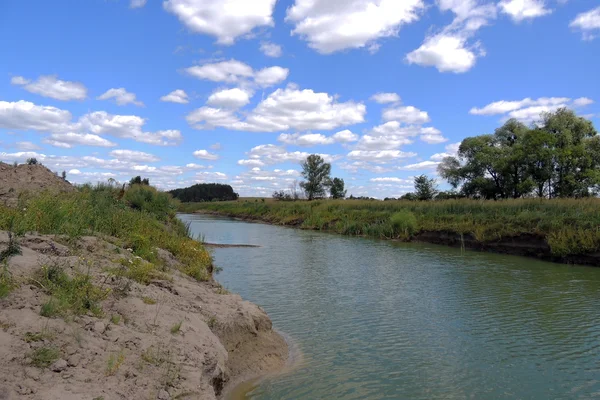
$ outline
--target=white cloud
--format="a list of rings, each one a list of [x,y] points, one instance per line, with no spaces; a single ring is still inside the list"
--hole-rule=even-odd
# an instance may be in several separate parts
[[[409,53],[406,58],[409,63],[424,66],[431,66],[436,68],[441,72],[446,72],[463,73],[471,69],[475,65],[478,55],[484,54],[475,46],[470,48],[467,44],[467,37],[442,33],[427,38],[419,48]]]
[[[439,134],[425,134],[420,136],[420,140],[430,144],[437,144],[446,142],[448,139]]]
[[[417,171],[435,169],[441,163],[434,161],[424,161],[417,163],[403,166],[398,168],[398,169],[403,170]]]
[[[441,30],[426,37],[422,45],[417,49],[407,54],[406,61],[411,64],[434,67],[441,72],[463,73],[471,69],[476,63],[478,57],[485,56],[485,51],[479,42],[470,43],[470,40],[480,28],[487,25],[491,19],[496,18],[496,5],[491,3],[481,4],[476,0],[439,0],[437,4],[441,11],[450,11],[454,13],[455,17],[451,24]]]
[[[378,39],[397,36],[401,26],[418,20],[420,12],[424,10],[425,6],[423,0],[356,0],[342,1],[320,0],[296,0],[293,6],[287,9],[286,21],[296,23],[292,33],[298,35],[307,41],[310,47],[323,54],[327,54],[346,49],[369,47],[376,50]]]
[[[206,34],[217,37],[218,44],[231,45],[239,37],[250,33],[254,28],[274,25],[272,15],[276,0],[224,0],[220,1],[210,0],[167,0],[162,3],[165,10],[176,15],[187,28],[194,32]]]
[[[130,0],[130,8],[140,8],[145,6],[147,1],[148,0]]]
[[[593,104],[594,102],[592,99],[584,97],[580,97],[582,98],[578,98],[573,101],[573,105],[577,107],[582,107]]]
[[[0,128],[8,129],[29,130],[34,130],[44,132],[54,131],[64,129],[65,125],[69,124],[72,118],[71,112],[50,106],[41,106],[22,100],[21,101],[13,102],[0,101]]]
[[[474,107],[470,110],[470,114],[479,115],[498,115],[521,109],[526,107],[539,106],[550,106],[563,104],[568,102],[572,99],[564,97],[550,97],[552,98],[543,97],[536,99],[527,98],[517,101],[505,101],[503,100],[491,103],[482,108],[478,108]]]
[[[187,93],[183,90],[179,89],[177,89],[164,96],[163,96],[159,99],[164,102],[169,102],[183,104],[187,104],[189,101]]]
[[[415,153],[407,152],[403,152],[399,150],[384,150],[378,151],[358,150],[354,150],[347,154],[347,158],[353,160],[365,161],[375,163],[385,163],[399,159],[413,157],[417,155]]]
[[[75,100],[84,100],[87,96],[87,89],[82,83],[59,80],[56,76],[49,75],[47,76],[40,76],[37,81],[31,81],[20,76],[16,76],[11,79],[11,84],[21,86],[26,90],[32,93],[38,94],[42,96],[64,101]]]
[[[582,31],[583,39],[586,40],[591,40],[597,37],[600,32],[600,7],[598,7],[585,12],[578,14],[574,20],[572,20],[569,26],[572,28],[577,29]]]
[[[240,160],[236,163],[239,165],[250,167],[261,167],[265,165],[265,163],[259,159],[243,159],[241,160]]]
[[[271,165],[289,162],[294,163],[302,163],[311,153],[297,151],[289,152],[284,147],[271,144],[266,144],[253,147],[248,154],[249,160],[241,160],[237,163],[241,165],[252,166],[252,165],[261,166],[257,163],[249,161],[251,160],[257,160],[263,163],[263,165]],[[325,154],[319,154],[326,162],[333,162],[339,158],[336,156]]]
[[[186,118],[189,124],[196,128],[221,127],[234,130],[266,132],[283,131],[294,129],[302,131],[311,130],[328,130],[363,122],[366,111],[364,104],[351,101],[340,103],[332,96],[326,93],[317,93],[309,89],[300,90],[292,84],[284,89],[277,89],[257,105],[255,109],[249,113],[243,122],[234,112],[230,110],[207,107],[202,107],[190,113]]]
[[[318,145],[324,145],[336,143],[334,137],[328,137],[322,134],[280,134],[277,140],[285,144],[292,145],[303,146],[308,147]]]
[[[160,158],[152,154],[144,152],[132,150],[118,149],[119,150],[114,150],[109,153],[112,157],[121,161],[142,162],[156,162],[160,160]]]
[[[216,160],[220,157],[217,154],[211,153],[206,150],[202,149],[203,150],[197,150],[193,152],[194,157],[199,158],[197,159],[212,160]]]
[[[520,22],[526,19],[531,19],[550,14],[552,11],[546,8],[544,0],[502,0],[497,4],[502,12],[508,15],[516,22]]]
[[[248,91],[237,88],[232,89],[226,89],[215,92],[208,98],[207,104],[218,107],[222,107],[236,109],[247,105],[250,101],[251,94]]]
[[[196,174],[197,181],[195,182],[199,183],[203,183],[215,181],[220,181],[225,180],[229,177],[224,173],[220,172],[210,172],[204,171]]]
[[[129,92],[124,88],[112,88],[96,98],[99,100],[107,100],[114,99],[115,103],[119,105],[133,104],[139,106],[143,106],[144,104],[136,99],[136,94]]]
[[[445,148],[446,152],[440,153],[436,153],[429,158],[433,161],[442,161],[444,158],[449,157],[453,157],[457,155],[461,142],[455,142],[457,143],[452,143],[445,146]]]
[[[255,81],[259,86],[263,87],[267,87],[275,85],[286,80],[289,73],[289,69],[276,66],[265,68],[256,72],[255,77]]]
[[[383,111],[382,115],[385,121],[389,121],[393,120],[409,124],[423,124],[431,121],[427,112],[419,110],[418,108],[411,106],[400,106],[393,108],[389,108]]]
[[[341,143],[349,143],[357,141],[359,138],[359,136],[351,131],[346,129],[338,132],[333,135],[333,138],[336,142]]]
[[[262,51],[266,56],[276,58],[281,56],[282,54],[282,50],[281,46],[274,43],[268,42],[261,42],[260,49],[261,53]]]
[[[77,145],[105,147],[113,147],[118,145],[97,135],[93,134],[78,133],[72,132],[68,132],[66,133],[54,133],[49,136],[49,138],[44,140],[44,142],[56,147],[67,148],[71,148]]]
[[[376,102],[381,104],[392,103],[397,103],[401,101],[401,100],[400,96],[396,93],[381,93],[381,92],[372,96],[371,99],[372,100]]]
[[[31,142],[27,141],[21,141],[15,143],[14,147],[22,151],[34,151],[39,150],[42,148],[41,147]]]
[[[375,178],[371,178],[370,181],[373,182],[388,182],[400,184],[412,184],[415,182],[414,181],[410,179],[406,179],[395,177],[379,177]]]
[[[185,71],[190,75],[197,78],[216,82],[235,83],[245,83],[251,80],[258,85],[262,87],[268,87],[279,83],[285,80],[289,73],[289,69],[276,66],[264,68],[258,71],[254,71],[250,66],[242,62],[233,59],[214,63],[207,63],[202,65],[186,68]]]

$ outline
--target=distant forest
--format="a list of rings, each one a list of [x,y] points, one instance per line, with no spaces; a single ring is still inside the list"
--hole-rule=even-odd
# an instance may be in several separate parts
[[[233,189],[230,185],[213,183],[208,183],[204,184],[196,184],[187,188],[178,189],[172,190],[169,192],[173,197],[178,199],[183,202],[196,202],[219,201],[223,201],[238,200],[239,195],[233,191]]]

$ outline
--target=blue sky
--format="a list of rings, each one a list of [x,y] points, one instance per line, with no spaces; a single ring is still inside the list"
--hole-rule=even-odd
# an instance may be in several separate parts
[[[412,189],[411,177],[423,173],[435,176],[436,165],[445,155],[453,154],[462,138],[491,132],[511,116],[531,124],[543,113],[566,105],[599,124],[600,5],[592,0],[142,0],[103,0],[65,1],[3,0],[0,4],[0,161],[13,162],[35,156],[54,171],[66,170],[71,182],[93,182],[111,177],[121,182],[140,174],[165,189],[205,182],[230,183],[242,196],[267,195],[299,178],[300,160],[315,152],[332,162],[332,174],[345,179],[349,194],[379,197],[398,196]]]

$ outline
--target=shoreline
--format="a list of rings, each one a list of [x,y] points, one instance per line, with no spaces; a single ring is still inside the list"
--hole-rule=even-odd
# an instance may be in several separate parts
[[[600,267],[600,252],[576,255],[560,256],[553,255],[549,246],[542,235],[522,234],[510,237],[504,237],[491,241],[479,241],[471,234],[462,234],[441,230],[439,231],[420,231],[413,237],[407,240],[397,239],[374,238],[366,235],[352,235],[348,237],[360,237],[386,241],[407,242],[420,242],[470,250],[525,257],[561,264]],[[231,214],[230,213],[211,210],[197,210],[190,213],[227,217],[246,222],[261,223],[270,225],[301,229],[302,220],[295,220],[288,224],[277,223],[265,218],[259,218],[251,216]],[[308,229],[311,230],[338,235],[342,234],[331,230]]]

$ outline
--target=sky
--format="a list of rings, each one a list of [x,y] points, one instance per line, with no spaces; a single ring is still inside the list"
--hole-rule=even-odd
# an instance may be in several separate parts
[[[600,126],[600,3],[596,0],[52,0],[0,0],[0,161],[13,163],[34,157],[56,172],[66,171],[70,182],[125,181],[138,174],[164,190],[206,182],[230,183],[241,196],[270,196],[274,191],[288,188],[300,175],[300,163],[310,154],[319,154],[332,164],[332,176],[344,178],[350,196],[397,197],[413,189],[413,176],[424,174],[436,178],[436,166],[446,156],[455,154],[462,138],[490,133],[511,117],[532,125],[542,113],[566,106]]]

